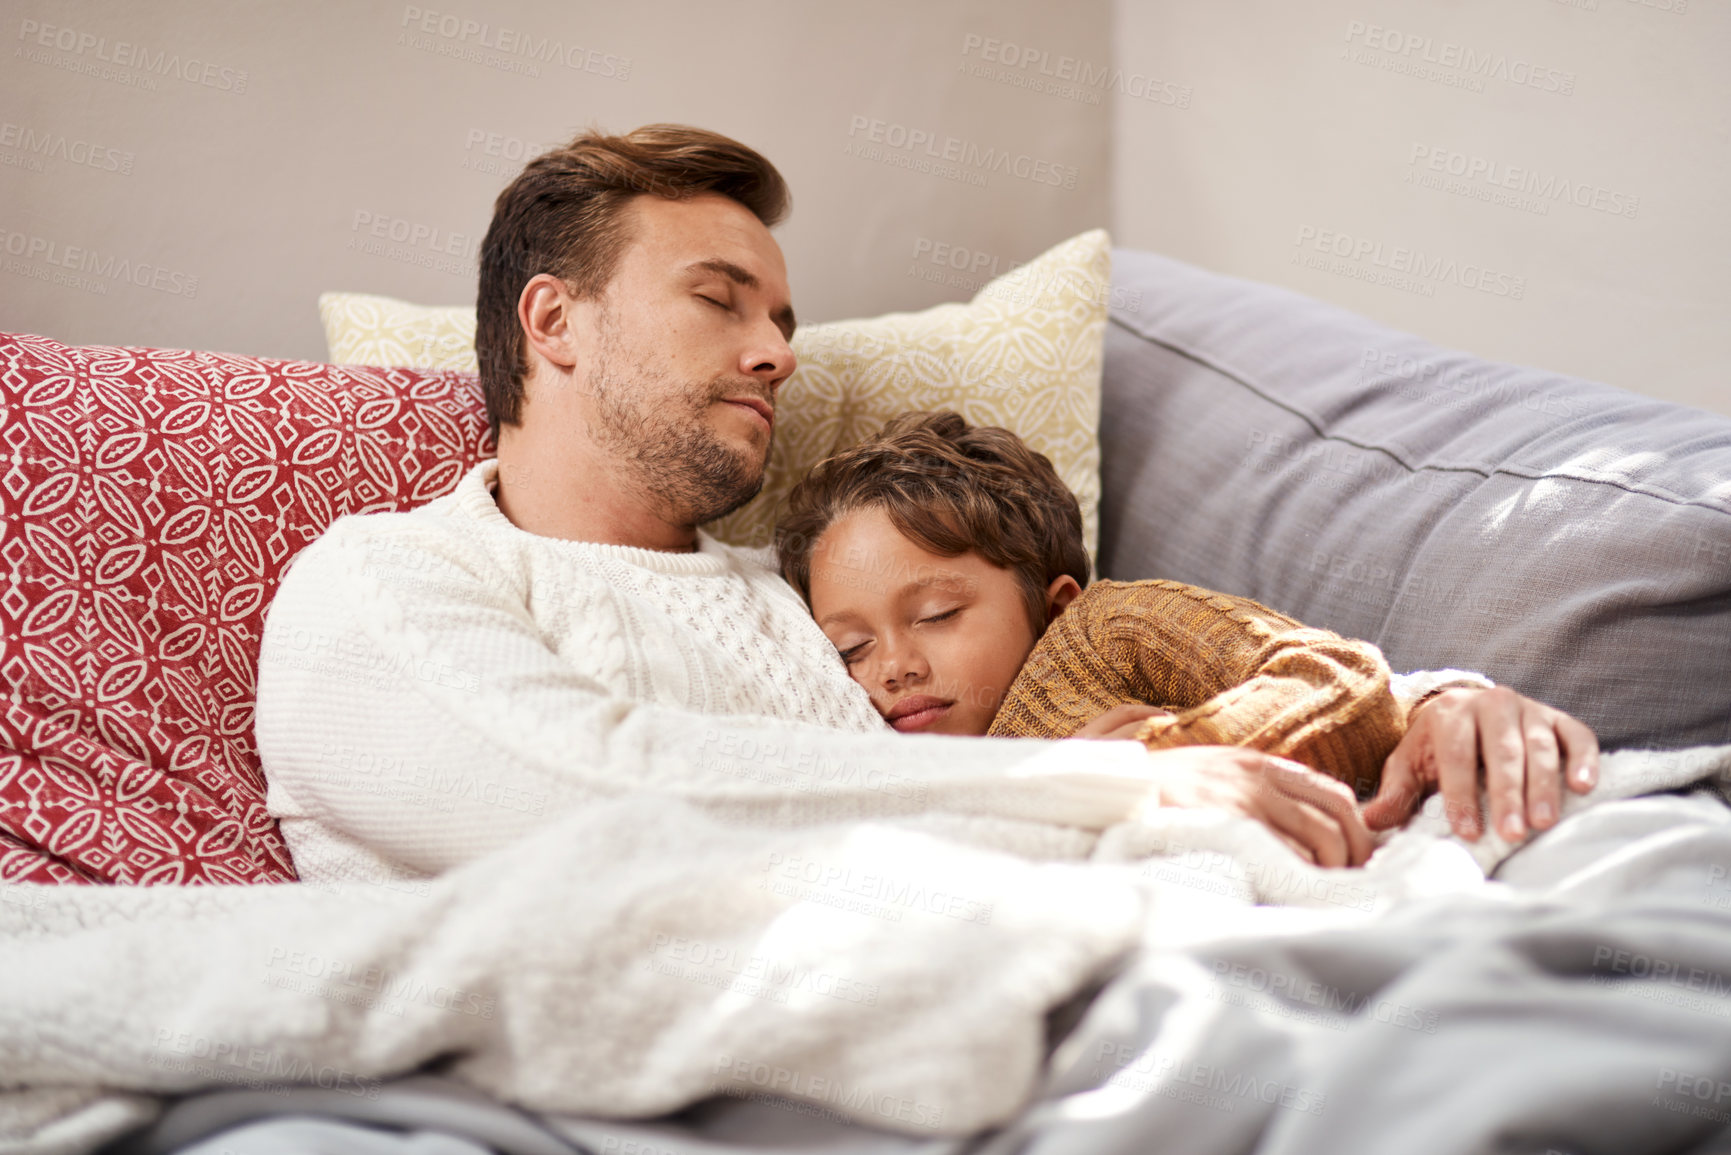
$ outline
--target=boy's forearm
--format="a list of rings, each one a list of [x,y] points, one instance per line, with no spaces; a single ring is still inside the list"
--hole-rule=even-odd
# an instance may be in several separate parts
[[[1137,734],[1151,749],[1189,745],[1240,745],[1300,760],[1364,792],[1375,789],[1383,762],[1402,737],[1412,701],[1395,693],[1386,663],[1376,646],[1306,627],[1253,601],[1175,582],[1099,583],[1057,620],[1029,660],[993,726],[993,733],[1064,736],[1121,702],[1143,702],[1175,711],[1172,717],[1150,719]],[[1431,689],[1430,681],[1399,682],[1415,698]]]
[[[1369,644],[1344,640],[1324,631],[1294,630],[1277,639],[1255,677],[1173,717],[1150,719],[1136,736],[1151,749],[1185,745],[1240,745],[1299,761],[1346,783],[1363,797],[1375,792],[1382,765],[1404,734],[1406,713],[1389,688],[1389,675],[1379,651]]]

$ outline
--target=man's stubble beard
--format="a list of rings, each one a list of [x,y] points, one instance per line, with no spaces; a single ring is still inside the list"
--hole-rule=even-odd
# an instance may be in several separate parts
[[[617,341],[609,326],[587,378],[597,417],[594,439],[629,475],[631,484],[648,498],[659,516],[672,525],[701,525],[732,512],[750,501],[762,488],[770,443],[766,442],[761,455],[729,448],[707,424],[710,405],[728,395],[762,396],[761,386],[751,379],[720,375],[704,383],[668,390],[667,379],[640,365],[626,367],[618,355]]]

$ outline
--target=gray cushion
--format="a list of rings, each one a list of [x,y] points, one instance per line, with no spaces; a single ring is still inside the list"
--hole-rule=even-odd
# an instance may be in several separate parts
[[[1731,419],[1564,375],[1492,362],[1437,346],[1301,295],[1207,272],[1147,252],[1115,252],[1112,318],[1106,336],[1101,433],[1103,460],[1100,573],[1118,579],[1165,577],[1250,596],[1307,623],[1378,643],[1395,669],[1467,667],[1572,712],[1595,727],[1605,745],[1670,747],[1731,741]]]

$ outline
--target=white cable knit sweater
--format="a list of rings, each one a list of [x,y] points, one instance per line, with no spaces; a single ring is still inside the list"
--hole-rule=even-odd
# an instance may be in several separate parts
[[[269,611],[260,654],[256,731],[269,789],[267,799],[305,881],[410,882],[484,855],[587,803],[640,791],[679,799],[732,823],[783,827],[868,818],[890,820],[1039,858],[1084,857],[1098,832],[1158,801],[1145,751],[1129,742],[1044,742],[898,735],[886,729],[798,598],[757,551],[735,549],[700,533],[698,550],[684,554],[568,541],[522,532],[500,513],[490,493],[496,461],[471,470],[453,493],[413,512],[344,517],[294,560]]]

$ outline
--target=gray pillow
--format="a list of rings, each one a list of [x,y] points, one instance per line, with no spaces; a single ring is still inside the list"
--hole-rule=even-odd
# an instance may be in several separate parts
[[[1103,381],[1100,573],[1119,580],[1161,576],[1249,596],[1305,622],[1378,643],[1395,669],[1472,668],[1584,719],[1608,746],[1674,747],[1731,741],[1731,419],[1551,372],[1495,363],[1443,348],[1301,295],[1207,272],[1152,253],[1116,251]]]

